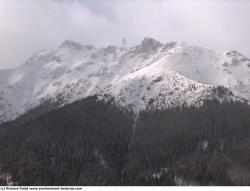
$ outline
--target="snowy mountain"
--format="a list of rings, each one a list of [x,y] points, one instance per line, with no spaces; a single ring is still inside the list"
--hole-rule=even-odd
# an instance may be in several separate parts
[[[18,68],[0,71],[0,122],[11,120],[23,113],[35,107],[48,100],[55,102],[60,101],[60,106],[67,104],[72,102],[95,94],[99,95],[99,98],[113,99],[116,104],[131,109],[136,112],[149,108],[164,108],[185,105],[192,105],[199,104],[206,99],[217,99],[222,101],[241,100],[250,100],[250,60],[239,53],[235,51],[230,51],[218,52],[199,47],[191,46],[187,44],[174,42],[163,44],[151,38],[145,38],[139,46],[129,48],[110,46],[103,48],[96,48],[90,45],[84,45],[68,40],[63,43],[58,49],[50,51],[42,51],[34,55]]]

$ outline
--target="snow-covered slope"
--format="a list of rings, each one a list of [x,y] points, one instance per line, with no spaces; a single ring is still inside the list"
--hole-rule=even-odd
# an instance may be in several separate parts
[[[218,52],[198,47],[191,46],[184,43],[178,43],[174,42],[163,44],[151,38],[145,38],[139,46],[129,48],[110,46],[103,48],[96,48],[90,45],[84,46],[68,40],[63,43],[58,49],[50,51],[42,51],[36,54],[29,59],[22,65],[16,69],[0,71],[0,121],[5,121],[13,119],[28,110],[38,105],[47,100],[56,101],[60,100],[61,105],[67,104],[90,95],[98,94],[100,98],[114,97],[114,101],[118,104],[125,107],[130,108],[135,112],[151,107],[156,108],[162,108],[183,105],[191,105],[196,104],[205,99],[233,100],[242,99],[250,100],[250,60],[235,51]]]

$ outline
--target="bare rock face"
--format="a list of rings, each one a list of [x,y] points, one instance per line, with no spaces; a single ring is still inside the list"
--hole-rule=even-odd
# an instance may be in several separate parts
[[[153,51],[160,47],[161,46],[163,45],[158,41],[154,39],[153,38],[145,37],[140,45],[139,49],[143,52]]]
[[[70,40],[66,40],[61,44],[60,48],[69,48],[82,49],[83,47],[84,46],[78,43]]]

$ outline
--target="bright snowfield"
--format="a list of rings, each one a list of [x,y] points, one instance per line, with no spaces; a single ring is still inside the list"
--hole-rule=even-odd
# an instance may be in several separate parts
[[[37,106],[47,100],[57,101],[59,98],[64,101],[61,105],[67,104],[79,99],[96,94],[101,98],[106,97],[114,97],[114,102],[121,106],[132,110],[136,113],[147,108],[164,108],[185,105],[194,105],[200,103],[205,99],[215,99],[228,101],[235,100],[250,100],[250,60],[239,53],[234,51],[217,52],[199,47],[191,46],[187,44],[174,42],[163,44],[151,38],[145,38],[140,45],[131,48],[110,46],[105,48],[96,48],[89,45],[85,46],[71,41],[65,41],[58,49],[50,51],[43,51],[36,54],[29,59],[22,65],[16,69],[0,71],[0,122],[11,120],[28,110]]]

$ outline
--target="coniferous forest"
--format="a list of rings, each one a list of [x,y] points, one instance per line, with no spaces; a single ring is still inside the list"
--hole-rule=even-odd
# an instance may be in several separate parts
[[[185,107],[160,110],[150,110],[142,112],[136,117],[130,112],[122,109],[109,102],[97,101],[97,97],[90,97],[52,111],[45,105],[36,110],[31,111],[11,122],[2,124],[0,128],[0,165],[2,174],[10,173],[13,181],[19,185],[250,185],[250,106],[240,102],[222,103],[215,101],[207,101],[200,107]],[[5,185],[6,181],[1,177],[0,184]]]

